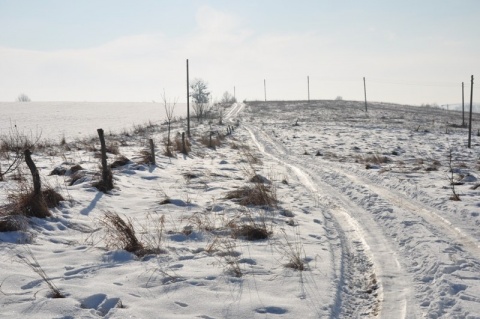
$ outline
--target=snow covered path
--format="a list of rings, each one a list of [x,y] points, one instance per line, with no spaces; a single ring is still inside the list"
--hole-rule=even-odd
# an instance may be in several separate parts
[[[434,208],[396,190],[385,187],[353,165],[341,163],[318,157],[300,155],[301,149],[296,148],[294,143],[286,142],[286,136],[293,133],[288,126],[281,126],[286,131],[278,132],[278,126],[265,124],[262,117],[260,125],[246,124],[247,129],[260,150],[276,162],[289,168],[321,202],[324,213],[333,216],[345,237],[343,251],[348,250],[352,243],[360,244],[360,249],[372,263],[370,271],[378,280],[378,309],[381,318],[419,318],[423,317],[436,318],[479,318],[480,286],[478,281],[480,272],[480,252],[478,239],[456,225],[456,220],[450,221]],[[350,315],[352,302],[361,308],[355,298],[356,292],[344,293],[341,298],[341,318]],[[349,260],[346,265],[354,269],[343,269],[344,275],[349,272],[354,273],[353,278],[362,276],[362,270],[356,260]],[[338,290],[344,289],[348,282],[338,282]],[[274,116],[266,121],[277,121]],[[310,137],[316,134],[309,130]],[[364,300],[366,304],[373,302]]]
[[[353,271],[352,276],[374,281],[370,283],[373,287],[379,285],[379,294],[372,292],[373,304],[377,307],[381,318],[410,318],[414,312],[411,302],[407,301],[409,294],[408,284],[410,280],[402,268],[387,238],[382,235],[382,231],[361,208],[350,202],[335,189],[323,183],[318,171],[305,168],[304,163],[291,159],[289,155],[264,134],[254,127],[246,127],[260,150],[272,159],[289,168],[319,200],[322,204],[324,212],[336,221],[335,224],[344,236],[342,250],[347,250],[349,245],[356,243],[358,247],[356,252],[346,262],[348,266],[355,269],[342,269],[340,276],[345,276],[347,271]],[[353,300],[357,297],[357,291],[352,291],[341,296],[342,301],[338,305],[337,313],[344,317],[348,315],[362,315],[356,310],[365,307],[357,301],[353,303],[357,309],[351,309]],[[341,292],[349,282],[339,281],[337,289]],[[361,252],[367,260],[355,258]],[[372,260],[373,264],[369,270],[368,260]],[[367,304],[372,302],[372,300],[362,300]],[[298,167],[304,167],[303,171]],[[362,263],[358,264],[359,259]]]

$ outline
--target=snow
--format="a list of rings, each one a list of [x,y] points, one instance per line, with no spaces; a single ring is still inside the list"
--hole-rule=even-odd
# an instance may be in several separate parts
[[[133,134],[127,123],[145,123],[149,118],[131,118],[139,113],[146,115],[155,111],[136,112],[139,106],[110,104],[113,109],[123,107],[132,113],[90,122],[72,115],[70,124],[65,126],[46,121],[41,131],[53,139],[65,133],[69,148],[59,145],[33,153],[44,183],[53,187],[66,198],[48,219],[30,218],[24,231],[0,233],[0,318],[405,318],[480,318],[480,188],[472,189],[478,183],[480,146],[477,135],[473,136],[472,149],[466,147],[467,129],[451,124],[461,124],[461,112],[371,102],[365,114],[363,102],[339,101],[256,102],[232,105],[225,113],[224,125],[219,125],[217,119],[202,123],[192,122],[192,150],[188,156],[165,157],[162,153],[166,125],[154,125],[142,135]],[[106,138],[119,143],[120,153],[132,161],[113,170],[115,188],[105,195],[90,185],[100,161],[92,151],[73,142],[76,136],[84,137],[82,127],[94,132],[99,125],[120,133]],[[111,245],[104,222],[106,211],[131,220],[141,241],[159,249],[159,253],[141,257]],[[243,206],[227,196],[230,192],[259,182],[271,188],[279,201],[277,207]],[[271,234],[268,239],[251,241],[233,234],[235,228],[249,223],[262,224]],[[80,164],[89,176],[69,186],[70,176],[49,176],[54,167]],[[65,298],[52,298],[47,285],[21,258],[33,256]],[[215,150],[202,145],[200,136],[207,131],[227,132],[227,124],[236,128]],[[141,164],[140,159],[148,138],[153,138],[157,146],[156,165]],[[1,184],[0,201],[8,203],[7,195],[15,192],[18,182],[8,176]],[[51,113],[46,112],[37,117],[14,121],[26,127],[41,125],[36,120],[41,117],[52,119]],[[173,136],[186,129],[184,120],[173,123]],[[461,200],[452,202],[451,179],[458,182],[455,188]],[[296,256],[306,267],[302,271],[290,268]],[[81,108],[99,108],[98,104],[84,103]],[[479,123],[480,115],[474,113],[474,130]]]
[[[134,125],[141,125],[147,122],[158,123],[166,120],[164,104],[152,102],[148,103],[115,102],[0,102],[0,109],[2,116],[0,120],[0,134],[6,134],[14,125],[20,131],[33,136],[40,136],[45,139],[50,139],[58,142],[63,137],[69,140],[95,135],[98,128],[103,128],[105,132],[112,132],[117,133],[129,129]],[[179,103],[175,106],[174,117],[186,117],[186,104]]]

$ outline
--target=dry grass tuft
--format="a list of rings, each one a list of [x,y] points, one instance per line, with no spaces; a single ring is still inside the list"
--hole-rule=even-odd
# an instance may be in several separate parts
[[[252,185],[248,185],[229,192],[227,194],[225,198],[228,199],[236,199],[240,205],[247,206],[262,206],[275,207],[277,203],[276,190],[272,184],[256,183]]]
[[[120,155],[116,157],[113,163],[110,164],[110,168],[112,169],[127,165],[130,161],[128,158],[122,155]]]
[[[165,219],[163,215],[157,220],[150,215],[147,216],[148,224],[141,227],[142,231],[142,237],[143,241],[138,238],[131,219],[127,217],[123,219],[116,212],[106,211],[103,217],[100,221],[100,224],[105,228],[106,234],[104,239],[107,247],[115,249],[122,249],[132,253],[139,257],[149,254],[157,254],[163,252],[161,248],[163,241],[164,227]],[[150,230],[149,227],[153,227],[153,234]]]
[[[50,298],[65,298],[64,293],[63,295],[54,283],[53,283],[51,278],[46,274],[44,270],[39,263],[35,256],[29,248],[25,248],[25,253],[21,254],[17,254],[19,261],[29,267],[33,271],[39,275],[44,282],[48,285],[50,292]]]
[[[299,271],[303,271],[308,270],[308,266],[305,262],[306,258],[305,252],[298,233],[295,236],[294,242],[288,239],[287,234],[283,230],[283,235],[284,239],[280,246],[278,244],[278,248],[283,256],[287,259],[287,263],[283,264],[286,268],[290,268]]]
[[[7,215],[21,215],[29,217],[45,218],[51,216],[49,209],[58,206],[59,202],[64,200],[64,198],[54,190],[50,188],[48,188],[37,195],[35,195],[32,189],[25,185],[21,185],[20,189],[16,193],[8,194],[8,199],[10,203],[7,207]]]
[[[105,228],[107,234],[105,240],[107,247],[112,248],[119,249],[123,249],[129,252],[136,254],[144,249],[143,245],[141,243],[137,237],[132,223],[130,219],[126,217],[126,221],[120,217],[116,212],[106,211],[103,218],[100,221],[101,225]]]
[[[265,214],[261,213],[250,212],[246,212],[229,223],[231,230],[231,236],[234,238],[242,238],[251,241],[262,240],[267,239],[273,234],[272,227],[272,223],[268,224]]]
[[[9,215],[1,216],[5,213],[0,211],[0,232],[5,232],[18,231],[25,230],[27,227],[27,223],[28,223],[25,217],[20,215]]]

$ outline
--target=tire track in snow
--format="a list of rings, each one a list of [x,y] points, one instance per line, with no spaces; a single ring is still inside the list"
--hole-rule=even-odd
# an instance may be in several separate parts
[[[395,191],[380,187],[365,179],[348,173],[336,167],[335,171],[344,175],[355,183],[363,185],[393,204],[398,207],[414,213],[418,216],[422,217],[428,224],[433,226],[441,233],[459,244],[473,256],[480,256],[480,243],[476,240],[459,229],[446,219],[441,216],[433,209],[425,207],[422,203],[416,202]]]
[[[283,147],[272,141],[269,137],[252,127],[247,127],[252,139],[262,152],[274,160],[291,169],[311,192],[322,196],[322,201],[334,217],[336,226],[344,237],[343,250],[347,245],[347,240],[351,243],[360,244],[361,248],[357,252],[363,251],[373,262],[374,274],[378,280],[379,288],[376,302],[380,317],[385,318],[404,318],[413,316],[413,303],[409,300],[410,292],[409,283],[410,279],[403,270],[391,245],[375,221],[359,207],[340,194],[337,190],[323,182],[313,169],[311,175],[304,167],[300,169],[294,161],[290,160]],[[346,308],[355,296],[349,295],[339,296],[340,292],[344,290],[344,281],[340,280],[338,284],[337,300],[334,307],[342,307],[342,315],[352,315]],[[354,275],[359,276],[364,269],[353,269]],[[350,263],[348,267],[356,267],[360,266]],[[262,138],[262,144],[257,138],[256,134]],[[340,279],[346,274],[339,274]],[[357,311],[356,316],[362,316]],[[340,272],[346,272],[343,268]],[[356,307],[361,307],[357,303]]]

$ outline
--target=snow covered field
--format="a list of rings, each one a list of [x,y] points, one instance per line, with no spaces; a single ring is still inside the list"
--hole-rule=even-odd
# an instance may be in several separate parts
[[[479,175],[480,137],[473,136],[471,149],[466,148],[467,130],[461,126],[461,113],[437,109],[373,103],[365,114],[363,103],[344,101],[256,102],[234,105],[227,111],[223,126],[216,120],[202,124],[193,123],[192,149],[188,156],[178,153],[174,159],[162,155],[165,125],[146,128],[141,135],[131,132],[106,138],[118,144],[119,152],[131,161],[113,170],[115,189],[106,194],[97,191],[90,182],[100,163],[94,151],[68,139],[66,145],[55,146],[55,150],[33,152],[44,183],[58,190],[66,200],[52,210],[53,216],[45,219],[31,218],[22,231],[0,233],[0,318],[347,318],[480,318],[480,198]],[[130,219],[140,240],[160,253],[139,257],[113,245],[104,219],[108,211]],[[265,206],[244,205],[234,194],[246,187],[263,190],[279,201]],[[207,131],[226,132],[227,125],[235,125],[235,130],[213,150],[200,142]],[[86,176],[69,186],[72,176],[48,175],[56,167],[70,168],[75,164],[81,165]],[[157,166],[139,163],[150,136],[158,145]],[[52,298],[47,285],[24,261],[39,265],[65,298]],[[8,204],[7,195],[17,192],[18,182],[7,176],[6,181],[0,183],[2,203]],[[240,231],[249,227],[266,230],[268,239],[251,240]],[[186,129],[183,122],[174,124],[174,135]],[[461,201],[452,201],[452,180]],[[476,113],[473,126],[476,131],[480,118]],[[28,179],[27,168],[21,169]]]
[[[0,134],[4,134],[15,124],[19,130],[34,136],[39,135],[44,138],[50,139],[58,142],[61,138],[72,139],[88,136],[95,135],[98,128],[102,128],[107,132],[113,132],[118,133],[125,129],[129,129],[134,125],[139,125],[150,121],[154,123],[163,122],[165,118],[165,109],[162,103],[154,103],[82,102],[0,102],[0,111],[2,115],[0,119]],[[175,108],[174,117],[185,117],[187,112],[185,104],[178,103]]]

